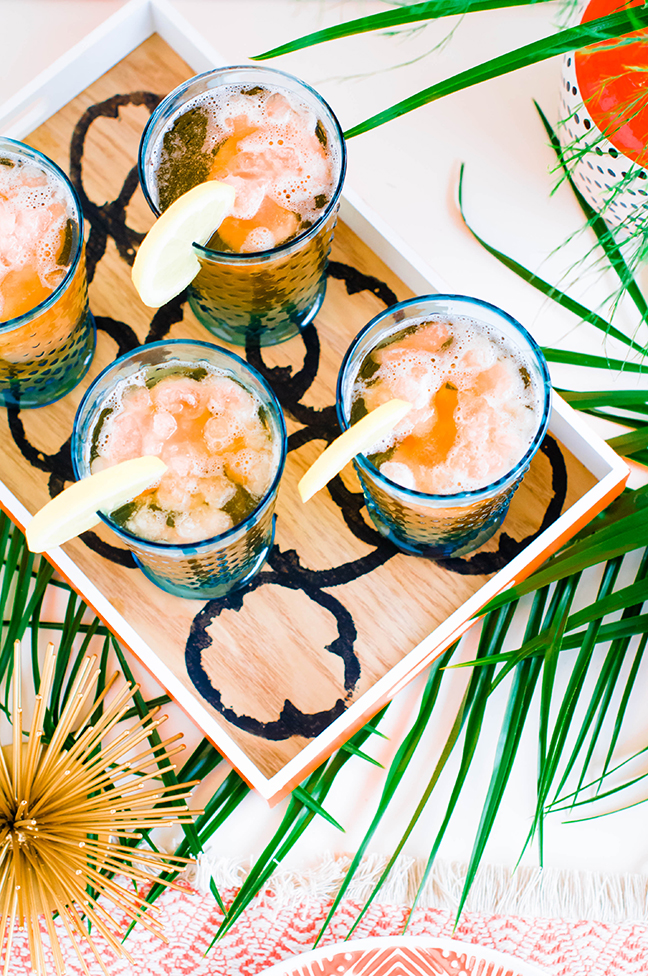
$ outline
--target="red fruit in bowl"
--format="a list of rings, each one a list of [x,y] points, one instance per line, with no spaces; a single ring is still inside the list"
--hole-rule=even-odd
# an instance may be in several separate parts
[[[644,28],[620,38],[601,42],[575,52],[575,69],[580,95],[593,120],[604,135],[618,150],[641,165],[648,165],[648,29]],[[586,9],[581,22],[585,22],[635,6],[643,6],[643,0],[591,0]]]

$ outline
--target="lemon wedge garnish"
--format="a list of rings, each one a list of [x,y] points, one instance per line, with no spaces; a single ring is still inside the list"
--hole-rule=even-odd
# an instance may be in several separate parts
[[[157,456],[145,456],[124,461],[74,483],[51,500],[34,515],[25,532],[29,549],[33,552],[40,552],[58,546],[93,527],[100,521],[99,511],[109,513],[132,500],[141,492],[157,483],[167,469],[167,465]]]
[[[180,293],[194,278],[200,269],[200,264],[192,248],[192,243],[205,244],[220,225],[233,206],[235,191],[233,187],[220,181],[208,181],[194,187],[176,200],[161,214],[140,245],[132,269],[132,279],[143,303],[149,307],[158,308]]]
[[[384,436],[389,433],[412,408],[412,404],[401,399],[392,399],[373,410],[350,427],[331,443],[306,472],[298,483],[298,488],[303,502],[307,501],[333,478],[356,454],[365,453]]]

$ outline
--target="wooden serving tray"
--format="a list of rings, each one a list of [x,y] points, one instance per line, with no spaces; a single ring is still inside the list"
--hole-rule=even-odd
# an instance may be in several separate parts
[[[116,538],[103,526],[47,555],[243,775],[269,800],[278,800],[465,629],[480,606],[510,582],[524,576],[622,488],[626,468],[561,401],[556,401],[550,432],[514,499],[502,530],[474,556],[436,561],[404,555],[379,536],[367,517],[356,476],[348,469],[304,507],[295,488],[301,475],[337,431],[334,408],[336,375],[345,349],[362,326],[387,305],[414,294],[377,254],[398,254],[358,208],[346,200],[333,244],[326,300],[315,323],[303,335],[271,349],[248,348],[246,357],[270,381],[286,413],[290,451],[278,498],[276,543],[262,572],[244,592],[205,603],[172,597],[148,581]],[[3,453],[0,502],[20,526],[72,477],[69,444],[74,414],[87,385],[108,362],[140,343],[166,338],[213,338],[195,319],[181,296],[154,314],[140,302],[129,277],[135,249],[153,220],[138,186],[136,168],[139,139],[146,120],[160,98],[195,71],[155,33],[24,138],[70,173],[86,211],[90,301],[98,326],[97,352],[88,376],[74,392],[52,406],[30,411],[6,410],[0,418]],[[417,287],[421,273],[411,268],[410,278]]]

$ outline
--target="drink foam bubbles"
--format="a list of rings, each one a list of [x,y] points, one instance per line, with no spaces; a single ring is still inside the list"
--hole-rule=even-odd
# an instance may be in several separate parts
[[[278,465],[279,451],[261,417],[259,396],[226,373],[206,363],[207,375],[197,378],[191,377],[198,364],[173,362],[173,373],[152,384],[156,370],[144,368],[119,381],[101,404],[102,427],[93,432],[93,457],[90,467],[94,471],[141,454],[155,454],[165,461],[167,468],[157,488],[138,497],[135,510],[124,522],[125,529],[151,541],[173,543],[200,542],[232,526],[232,517],[221,509],[242,489],[247,493],[247,505],[251,509],[268,489]]]
[[[4,153],[0,164],[0,291],[2,279],[9,273],[33,267],[45,289],[53,290],[66,273],[58,263],[66,223],[70,215],[70,202],[65,185],[43,169],[10,153]],[[0,316],[2,298],[0,293]]]
[[[366,357],[379,367],[365,378],[362,367],[352,389],[352,402],[362,399],[368,411],[393,398],[401,398],[413,403],[414,408],[389,435],[373,446],[370,455],[392,453],[379,469],[390,479],[407,488],[434,494],[450,494],[482,488],[506,475],[525,454],[535,435],[540,421],[542,391],[524,354],[495,329],[467,317],[441,320],[447,327],[446,339],[440,332],[438,342],[431,342],[425,331],[428,326],[438,326],[438,320],[422,319],[399,324],[398,331]],[[452,412],[457,434],[446,456],[427,467],[425,461],[408,463],[399,454],[400,444],[410,435],[419,438],[422,446],[436,419],[435,397],[446,383],[456,392],[456,406]]]
[[[232,216],[239,219],[252,219],[266,197],[297,215],[302,221],[315,220],[324,210],[334,187],[334,175],[339,169],[340,162],[333,147],[333,140],[327,137],[326,150],[317,135],[323,124],[314,111],[301,99],[293,93],[268,87],[247,90],[239,86],[222,86],[203,93],[186,103],[170,121],[165,132],[183,115],[193,109],[202,108],[208,113],[208,127],[203,148],[205,155],[211,155],[216,148],[241,132],[237,154],[228,163],[223,172],[213,173],[212,177],[231,184],[237,192]],[[164,132],[159,137],[152,158],[152,166],[155,171],[160,161]],[[275,246],[263,238],[258,249]],[[252,250],[254,242],[250,241],[245,249]],[[215,157],[215,168],[219,166],[218,152]]]
[[[275,236],[269,228],[263,227],[258,227],[253,230],[247,235],[242,251],[248,253],[272,249],[276,245]]]

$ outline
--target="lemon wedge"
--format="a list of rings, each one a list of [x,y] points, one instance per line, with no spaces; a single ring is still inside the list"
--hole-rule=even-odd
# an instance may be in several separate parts
[[[392,399],[378,407],[363,417],[344,432],[330,444],[305,473],[298,484],[298,489],[303,503],[307,501],[333,478],[356,455],[367,451],[384,436],[389,433],[412,408],[412,404],[402,399]]]
[[[143,303],[149,307],[158,308],[180,293],[193,279],[200,269],[200,264],[191,246],[193,242],[205,244],[232,208],[236,192],[233,187],[220,181],[208,181],[194,187],[176,200],[161,214],[140,245],[132,269],[132,279]]]
[[[96,525],[100,520],[99,511],[109,513],[132,500],[141,492],[157,483],[168,466],[157,456],[145,456],[124,461],[81,480],[71,485],[51,500],[36,513],[26,529],[27,544],[31,552],[41,552],[62,544]]]

